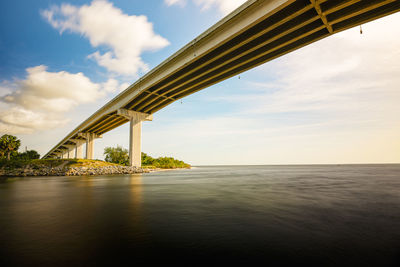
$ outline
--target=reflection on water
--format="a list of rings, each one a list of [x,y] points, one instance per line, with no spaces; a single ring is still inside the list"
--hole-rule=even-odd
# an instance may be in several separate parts
[[[258,262],[278,264],[333,266],[341,265],[400,266],[400,165],[347,165],[343,166],[259,166],[201,167],[190,170],[183,170],[137,175],[125,175],[86,177],[43,177],[0,180],[0,266],[35,265],[88,265],[103,264],[114,265],[128,261],[133,264],[168,263],[187,265],[225,265],[231,263],[249,264]]]
[[[132,206],[137,210],[141,209],[140,208],[141,203],[142,199],[141,200],[142,194],[142,175],[138,174],[140,175],[132,175],[129,177],[130,183],[131,192]]]

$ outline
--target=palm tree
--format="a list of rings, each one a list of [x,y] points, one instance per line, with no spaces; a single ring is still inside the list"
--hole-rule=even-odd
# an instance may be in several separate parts
[[[10,160],[10,156],[13,151],[17,151],[19,147],[21,142],[20,141],[17,137],[12,135],[4,134],[0,139],[0,152],[4,157],[4,154],[7,154],[7,160]]]

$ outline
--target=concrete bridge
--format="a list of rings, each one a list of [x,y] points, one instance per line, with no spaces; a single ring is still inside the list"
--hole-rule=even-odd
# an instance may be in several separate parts
[[[347,29],[382,17],[400,11],[400,0],[249,0],[237,9],[207,30],[138,80],[84,121],[49,151],[43,158],[83,158],[83,145],[86,144],[85,158],[93,159],[94,140],[109,131],[125,123],[130,121],[129,153],[131,166],[141,166],[141,126],[143,121],[152,120],[152,114],[179,99],[295,50],[329,36]]]

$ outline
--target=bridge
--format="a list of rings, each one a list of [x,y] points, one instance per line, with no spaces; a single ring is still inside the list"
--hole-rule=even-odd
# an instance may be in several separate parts
[[[78,126],[48,152],[43,158],[83,158],[83,145],[86,144],[85,158],[93,159],[94,140],[111,130],[130,121],[129,154],[131,166],[141,167],[141,129],[143,121],[152,120],[153,114],[173,102],[219,82],[324,38],[334,34],[396,12],[400,10],[400,0],[259,0],[249,0],[175,53],[115,97]]]

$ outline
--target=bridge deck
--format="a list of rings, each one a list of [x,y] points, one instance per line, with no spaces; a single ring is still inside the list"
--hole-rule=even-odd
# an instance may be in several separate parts
[[[45,157],[53,156],[55,151],[61,148],[73,138],[78,138],[78,132],[90,132],[101,135],[127,122],[127,118],[117,115],[117,109],[122,108],[152,114],[177,100],[224,80],[321,39],[355,26],[365,23],[396,12],[400,10],[400,0],[299,0],[295,1],[281,0],[250,0],[181,49],[133,84],[87,119],[48,152]]]

